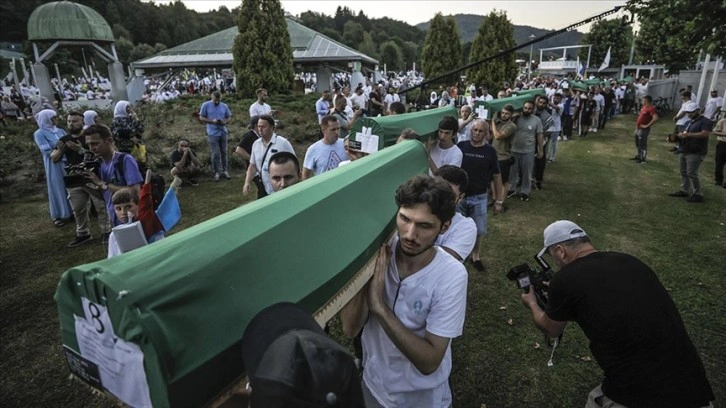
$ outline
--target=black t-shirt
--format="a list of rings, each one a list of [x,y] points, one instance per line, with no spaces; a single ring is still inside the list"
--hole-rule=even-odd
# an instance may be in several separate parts
[[[250,130],[244,134],[238,146],[243,149],[249,154],[251,155],[253,143],[260,137],[254,130]]]
[[[604,98],[606,108],[611,107],[613,104],[615,99],[615,95],[613,91],[607,92],[602,91],[601,94]]]
[[[175,149],[171,154],[170,156],[171,166],[174,167],[176,163],[180,161],[181,160],[183,156],[183,152],[181,152],[177,149]],[[189,166],[192,162],[191,155],[188,155],[186,161],[187,162],[183,164],[183,168]],[[191,153],[195,153],[191,150],[190,151]]]
[[[377,105],[372,102],[376,101],[380,103],[384,103],[383,102],[381,95],[377,92],[372,92],[369,94],[370,108],[370,115],[373,116],[377,116],[377,115],[382,113],[382,106]]]
[[[475,147],[468,141],[462,141],[456,145],[461,150],[463,157],[461,167],[467,174],[469,178],[469,184],[465,192],[466,196],[472,196],[486,193],[494,174],[500,174],[499,163],[497,157],[497,153],[494,147],[486,143],[482,146]]]
[[[66,160],[66,165],[75,165],[80,163],[84,161],[85,154],[79,153],[71,149],[67,148],[64,152],[65,162]],[[84,151],[88,151],[88,147],[85,141],[85,137],[81,137],[77,138],[70,134],[67,134],[59,139],[64,142],[80,143]]]
[[[572,262],[561,269],[550,282],[549,300],[546,310],[547,316],[556,321],[576,321],[590,341],[590,350],[604,372],[603,391],[609,398],[630,408],[649,407],[695,408],[707,405],[714,397],[702,363],[687,333],[677,308],[653,271],[646,265],[631,255],[613,252],[596,252]]]

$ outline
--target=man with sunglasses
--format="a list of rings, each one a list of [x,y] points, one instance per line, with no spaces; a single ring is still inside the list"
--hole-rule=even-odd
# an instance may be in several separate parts
[[[590,341],[590,350],[604,372],[603,382],[590,392],[585,408],[608,407],[612,408],[657,407],[709,407],[715,398],[698,354],[687,333],[675,304],[653,270],[635,257],[624,253],[599,251],[594,247],[585,231],[573,222],[561,220],[553,223],[544,230],[544,247],[539,255],[548,254],[560,269],[550,282],[545,311],[538,305],[532,289],[521,295],[522,302],[531,312],[535,326],[552,338],[561,335],[568,321],[576,321]]]

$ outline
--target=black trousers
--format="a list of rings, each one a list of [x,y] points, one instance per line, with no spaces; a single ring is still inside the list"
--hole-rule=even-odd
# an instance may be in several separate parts
[[[568,138],[569,139],[571,139],[572,135],[572,133],[573,119],[571,115],[562,115],[561,119],[562,125],[562,134]]]
[[[544,145],[543,150],[544,154],[543,154],[542,158],[537,158],[535,154],[534,165],[534,177],[536,182],[542,182],[547,162],[547,157],[546,153],[550,139],[550,137],[547,133],[544,137]]]
[[[715,169],[715,181],[719,184],[724,184],[724,167],[726,164],[726,142],[719,141],[716,146],[715,161],[716,164]]]

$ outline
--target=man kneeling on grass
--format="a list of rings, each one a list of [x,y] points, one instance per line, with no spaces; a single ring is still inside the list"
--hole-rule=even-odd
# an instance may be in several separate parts
[[[201,163],[196,156],[195,152],[189,147],[189,140],[183,137],[178,143],[178,148],[171,153],[170,160],[172,164],[171,175],[174,176],[178,176],[182,181],[194,186],[198,186],[196,179],[201,172]]]

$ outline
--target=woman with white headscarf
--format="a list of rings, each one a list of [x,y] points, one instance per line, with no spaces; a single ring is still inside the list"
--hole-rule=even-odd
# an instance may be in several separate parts
[[[43,160],[45,171],[49,201],[50,215],[57,227],[65,226],[65,220],[71,219],[72,211],[63,179],[64,173],[63,161],[55,163],[51,159],[50,154],[55,148],[60,138],[65,135],[64,131],[57,128],[55,123],[57,115],[52,109],[44,109],[37,113],[36,117],[39,128],[34,134],[34,139],[40,150]]]
[[[122,152],[130,153],[136,144],[143,144],[142,137],[144,130],[144,125],[138,119],[129,101],[121,100],[116,105],[114,111],[114,118],[110,128],[112,132],[117,149]]]
[[[96,112],[92,110],[88,110],[83,113],[84,121],[83,130],[84,128],[84,130],[89,127],[96,124],[99,124],[99,118],[97,112]]]

